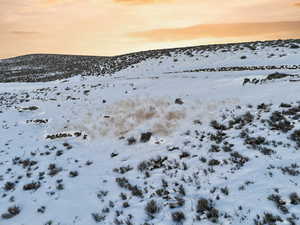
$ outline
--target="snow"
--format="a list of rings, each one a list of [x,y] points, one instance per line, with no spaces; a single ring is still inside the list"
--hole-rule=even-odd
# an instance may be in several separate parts
[[[9,219],[0,218],[0,224],[11,225],[37,225],[46,224],[75,225],[98,224],[92,214],[97,213],[100,224],[136,224],[176,224],[172,219],[172,213],[182,211],[185,216],[184,224],[214,224],[212,218],[208,219],[206,214],[197,212],[197,201],[201,198],[212,199],[214,208],[219,210],[219,218],[216,224],[254,224],[254,219],[261,221],[265,213],[271,213],[282,218],[274,224],[289,224],[291,219],[298,224],[296,216],[300,214],[300,204],[296,205],[291,204],[289,195],[294,192],[300,194],[298,185],[300,177],[282,173],[282,168],[297,164],[300,159],[299,151],[296,144],[289,136],[300,127],[299,120],[285,116],[295,126],[286,133],[270,129],[268,123],[263,123],[262,119],[268,120],[273,112],[288,110],[279,106],[282,103],[291,103],[293,108],[298,106],[300,86],[298,82],[291,82],[287,79],[271,80],[261,84],[242,84],[245,78],[263,79],[267,75],[274,72],[282,72],[292,74],[299,74],[300,69],[222,72],[181,72],[187,70],[227,66],[298,65],[300,50],[267,47],[254,51],[247,49],[232,53],[215,52],[196,55],[192,57],[180,53],[161,59],[149,59],[139,63],[132,68],[122,70],[108,77],[74,77],[67,80],[39,83],[18,83],[0,84],[0,123],[0,214],[6,213],[8,208],[17,205],[21,210],[19,214]],[[217,132],[209,123],[214,119],[223,124],[249,111],[255,119],[240,129],[233,128],[224,131],[228,137],[219,144],[210,138]],[[262,146],[272,149],[274,153],[267,155],[261,153],[261,145],[256,149],[245,143],[245,138],[240,137],[241,131],[247,131],[250,137],[265,137],[269,143]],[[151,168],[148,164],[149,176],[137,169],[141,162],[159,158],[168,157],[159,168]],[[123,177],[143,191],[143,197],[135,196],[131,191],[118,185],[115,179]],[[161,209],[152,219],[145,211],[145,206],[151,199],[155,199]],[[272,194],[279,194],[290,212],[285,214],[267,197]],[[250,160],[237,169],[239,164],[232,162],[232,152],[237,152]],[[216,145],[223,149],[226,141],[234,145],[231,152],[210,152],[211,146]],[[40,189],[24,191],[23,186],[33,181],[40,182]],[[141,143],[139,139],[142,132],[154,132],[149,142]],[[176,202],[176,197],[184,199],[186,204],[175,209],[170,209],[170,204]],[[48,175],[50,163],[61,169],[54,176]],[[61,133],[71,134],[71,137],[50,139],[46,136]],[[26,167],[20,160],[33,159],[37,164]],[[262,103],[271,104],[270,110],[258,110],[257,106]],[[7,182],[15,182],[15,187],[11,190],[2,189]],[[4,93],[15,94],[13,98],[2,103]],[[170,193],[166,196],[159,196],[156,191],[162,188]],[[129,166],[129,172],[119,173],[114,169]],[[133,136],[138,143],[129,146],[126,140]],[[207,165],[211,159],[219,160],[221,164],[214,166]],[[178,191],[180,184],[185,188],[185,195]],[[70,171],[78,171],[78,176],[70,177]],[[120,198],[120,193],[126,193],[127,201]],[[226,187],[230,190],[227,196],[221,189]],[[177,98],[182,99],[183,105],[175,104]],[[31,122],[38,119],[49,121],[45,123]],[[44,214],[37,211],[42,206],[46,208]],[[168,187],[163,187],[162,178],[168,183]],[[188,156],[180,158],[183,152],[189,152]],[[25,109],[32,106],[38,106],[36,110]],[[124,207],[124,202],[128,202],[130,207]],[[248,57],[244,60],[240,59],[243,55]],[[77,138],[75,132],[82,132]],[[205,158],[207,162],[202,162],[200,158]],[[61,182],[64,188],[58,188]],[[278,57],[279,53],[287,56]],[[273,53],[274,57],[267,57]]]

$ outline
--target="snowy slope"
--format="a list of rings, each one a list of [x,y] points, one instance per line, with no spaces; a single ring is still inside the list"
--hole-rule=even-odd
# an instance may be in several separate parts
[[[297,60],[298,51],[300,44],[300,39],[293,40],[283,40],[243,43],[213,45],[168,49],[146,51],[110,57],[88,56],[64,55],[38,54],[28,55],[5,59],[0,61],[0,82],[32,82],[51,81],[81,75],[88,76],[92,75],[97,76],[109,76],[118,72],[126,72],[130,71],[136,74],[150,75],[153,72],[164,72],[168,73],[195,70],[210,71],[214,70],[231,71],[243,71],[251,69],[259,70],[264,70],[275,65],[280,68],[299,68],[299,63]],[[260,68],[253,68],[255,66]]]
[[[276,69],[242,70],[241,67],[299,65],[300,50],[296,48],[276,47],[268,46],[254,51],[247,48],[230,52],[215,51],[203,53],[192,51],[192,56],[179,52],[157,58],[149,58],[109,76],[78,76],[64,80],[40,83],[0,83],[0,225],[31,225],[144,224],[166,225],[172,224],[299,224],[300,206],[300,167],[299,163],[300,129],[299,77],[300,71],[299,67]],[[240,71],[200,72],[200,68],[240,67]],[[275,72],[289,74],[284,76],[266,77]],[[246,78],[251,81],[243,85]]]

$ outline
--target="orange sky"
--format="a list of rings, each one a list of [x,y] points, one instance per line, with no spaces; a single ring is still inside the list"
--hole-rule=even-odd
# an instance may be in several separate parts
[[[0,40],[0,58],[32,53],[57,53],[95,55],[113,55],[148,49],[177,47],[213,43],[236,42],[254,40],[300,38],[300,0],[229,0],[225,1],[217,0],[22,0],[0,0],[0,27],[1,31]]]

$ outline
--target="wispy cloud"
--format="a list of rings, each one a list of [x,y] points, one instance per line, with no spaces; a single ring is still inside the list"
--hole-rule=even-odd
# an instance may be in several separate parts
[[[98,55],[113,55],[149,49],[215,43],[219,43],[284,38],[300,38],[300,22],[272,23],[263,23],[261,22],[286,21],[300,21],[300,0],[253,0],[249,1],[237,0],[224,1],[216,0],[28,0],[24,1],[16,0],[0,0],[0,50],[0,57],[24,54],[31,52],[43,52]],[[250,24],[241,22],[251,22]]]
[[[198,25],[187,27],[181,28],[161,29],[147,30],[149,31],[130,33],[129,36],[131,37],[144,39],[149,41],[158,42],[176,41],[185,40],[193,40],[203,38],[223,38],[240,37],[259,36],[268,35],[273,36],[287,35],[291,36],[296,35],[300,36],[300,21],[294,21],[290,22],[278,22],[256,23],[246,23],[224,24],[208,24]]]
[[[44,2],[43,3],[47,5],[54,5],[68,3],[76,1],[74,0],[44,0]]]
[[[114,0],[114,2],[125,4],[138,5],[151,4],[162,3],[166,3],[174,1],[175,0]]]
[[[293,4],[295,5],[293,6],[300,7],[300,2],[297,2]]]
[[[22,35],[20,36],[28,35],[32,36],[33,35],[38,35],[42,33],[39,32],[29,31],[15,30],[13,31],[12,31],[9,33],[16,35]]]

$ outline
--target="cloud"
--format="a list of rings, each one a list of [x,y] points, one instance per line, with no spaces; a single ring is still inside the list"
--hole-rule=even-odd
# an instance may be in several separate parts
[[[44,0],[44,4],[50,5],[54,5],[63,3],[66,1],[64,0]]]
[[[27,35],[25,36],[29,35],[31,36],[34,35],[39,35],[40,33],[39,32],[25,31],[13,30],[15,31],[11,31],[10,33],[16,35],[23,35],[21,36]]]
[[[55,5],[67,3],[73,2],[76,0],[44,0],[44,4],[49,5]]]
[[[171,2],[174,0],[114,0],[115,2],[124,4],[139,5],[149,4],[164,3]]]
[[[209,24],[197,25],[188,27],[180,28],[161,29],[147,30],[149,31],[130,33],[129,36],[131,37],[143,39],[154,42],[180,41],[181,40],[193,40],[203,38],[227,38],[238,37],[269,36],[277,38],[283,38],[279,35],[299,36],[300,38],[300,21],[294,21],[290,22],[277,22],[255,23],[244,23],[222,24]]]

